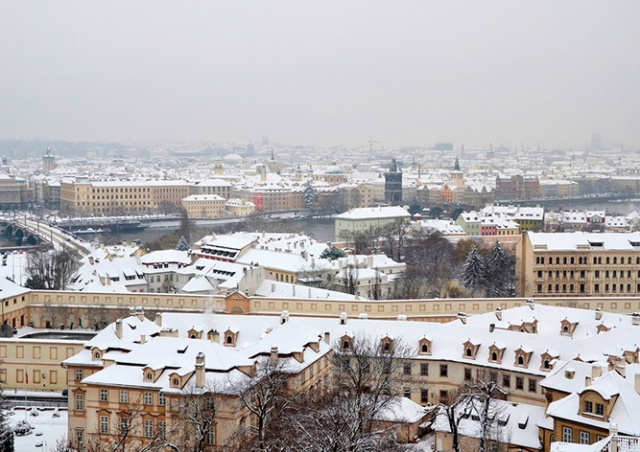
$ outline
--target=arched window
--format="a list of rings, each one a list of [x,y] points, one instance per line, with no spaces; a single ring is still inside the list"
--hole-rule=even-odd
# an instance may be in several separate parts
[[[569,333],[569,329],[567,325],[564,325],[563,328],[563,333]]]
[[[390,344],[389,342],[385,342],[383,346],[383,350],[386,352],[390,351]]]
[[[345,341],[347,340],[343,341],[343,347],[341,347],[345,350],[350,348],[350,344],[349,341]]]
[[[470,347],[467,347],[466,350],[466,355],[467,357],[471,357],[472,355],[472,351]]]
[[[421,352],[424,353],[428,353],[428,345],[425,343],[423,343],[421,347]]]
[[[550,369],[550,363],[548,359],[545,359],[543,364],[543,368],[546,369]]]
[[[498,360],[498,356],[496,352],[494,352],[496,351],[492,352],[491,359],[492,361],[496,361]]]
[[[231,335],[227,335],[226,338],[226,343],[228,344],[232,344],[232,337]]]
[[[523,364],[524,366],[524,359],[522,355],[519,355],[518,358],[518,365],[522,366]]]

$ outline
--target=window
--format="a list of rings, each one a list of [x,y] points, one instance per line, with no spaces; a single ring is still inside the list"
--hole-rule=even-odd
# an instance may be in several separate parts
[[[521,355],[519,355],[517,359],[517,365],[519,366],[523,366],[524,364],[524,357]]]
[[[403,393],[405,398],[411,398],[411,389],[409,388],[404,388],[404,389]]]
[[[601,416],[605,415],[604,414],[604,405],[600,403],[596,403],[596,410],[595,414]]]
[[[428,363],[421,363],[420,366],[420,374],[423,376],[428,376]]]
[[[151,420],[145,420],[144,423],[144,436],[147,438],[151,438],[153,435],[153,421]]]
[[[128,403],[128,390],[120,390],[120,403]]]
[[[158,405],[161,406],[166,406],[166,397],[164,393],[160,392],[159,394]]]
[[[510,386],[511,380],[510,375],[503,375],[503,386],[507,388],[511,387]]]
[[[108,389],[104,388],[100,388],[100,402],[107,402],[108,400]]]
[[[83,394],[76,394],[75,399],[75,410],[78,411],[84,411],[84,399]]]
[[[471,380],[472,378],[472,369],[470,368],[464,368],[464,379],[467,380]]]
[[[421,353],[428,353],[428,345],[425,343],[423,343],[421,347]]]
[[[424,403],[428,403],[428,390],[426,389],[421,389],[421,402]]]
[[[444,364],[441,364],[440,367],[440,377],[447,377],[448,375],[448,365]]]
[[[83,378],[83,369],[76,369],[75,372],[75,378],[77,381],[81,381]]]
[[[584,431],[580,431],[579,434],[580,440],[580,444],[590,444],[590,437],[589,433]]]
[[[589,413],[593,413],[593,402],[589,401],[586,401],[585,404],[585,412]]]
[[[529,379],[529,391],[532,392],[536,392],[537,380],[535,379]]]
[[[522,377],[516,377],[516,389],[521,390],[523,390],[524,384],[524,378]]]
[[[153,403],[153,396],[152,392],[147,392],[144,392],[144,400],[143,398],[144,405],[152,405]]]
[[[129,428],[129,419],[125,417],[121,417],[120,420],[120,430],[121,434],[124,434],[128,432]]]
[[[166,421],[159,421],[158,424],[158,435],[160,439],[164,439],[166,434]]]
[[[411,375],[412,371],[412,365],[409,363],[405,364],[404,363],[403,370],[404,375]]]
[[[563,427],[562,430],[562,441],[567,443],[571,443],[572,441],[572,429],[569,427]]]
[[[109,420],[108,416],[100,416],[100,422],[99,420],[100,428],[100,433],[103,434],[109,434]]]
[[[83,442],[83,430],[79,429],[77,429],[76,432],[76,440],[79,445],[81,445]]]
[[[207,444],[211,444],[211,445],[215,444],[215,427],[210,427],[207,433]]]

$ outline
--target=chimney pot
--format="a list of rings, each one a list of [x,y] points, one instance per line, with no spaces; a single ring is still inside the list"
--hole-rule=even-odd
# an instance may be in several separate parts
[[[123,330],[122,319],[118,319],[117,318],[115,328],[116,326],[116,331],[115,333],[118,338],[121,339],[123,338]]]

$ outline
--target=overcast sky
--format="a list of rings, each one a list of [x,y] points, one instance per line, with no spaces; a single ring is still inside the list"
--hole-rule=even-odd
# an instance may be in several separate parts
[[[385,146],[432,145],[436,140],[485,146],[490,142],[516,145],[579,146],[588,143],[593,132],[630,148],[640,146],[640,1],[549,1],[349,1],[275,1],[271,0],[185,1],[1,1],[0,6],[0,139],[30,139],[247,142],[268,135],[272,142],[292,143],[365,145],[370,136]]]

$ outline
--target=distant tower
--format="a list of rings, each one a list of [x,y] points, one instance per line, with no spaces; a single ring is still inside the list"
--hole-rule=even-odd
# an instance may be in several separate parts
[[[456,157],[456,158],[453,171],[450,172],[450,178],[453,183],[459,188],[464,187],[464,174],[460,169],[460,165],[458,157]]]
[[[402,200],[402,172],[399,170],[395,159],[393,159],[389,171],[385,173],[385,202],[393,204],[399,204]]]
[[[54,170],[55,166],[55,158],[51,153],[50,147],[49,149],[48,147],[43,157],[43,168],[45,172],[49,172]]]

